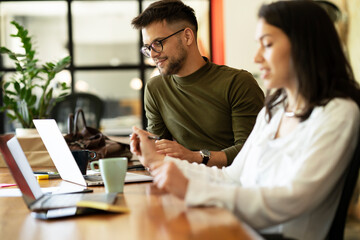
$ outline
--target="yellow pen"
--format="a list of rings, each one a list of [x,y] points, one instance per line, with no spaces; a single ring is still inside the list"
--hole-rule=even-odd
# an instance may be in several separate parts
[[[38,175],[36,176],[37,180],[42,180],[53,179],[60,178],[60,175],[58,174],[53,174],[51,175]]]

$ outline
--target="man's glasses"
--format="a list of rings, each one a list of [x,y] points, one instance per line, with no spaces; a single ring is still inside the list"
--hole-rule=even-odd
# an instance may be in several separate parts
[[[162,42],[167,39],[175,35],[176,34],[181,32],[185,30],[185,28],[182,29],[160,40],[156,40],[154,41],[149,45],[145,45],[141,48],[141,52],[142,52],[144,56],[149,58],[151,55],[151,50],[152,50],[157,53],[159,53],[163,51],[163,46]]]

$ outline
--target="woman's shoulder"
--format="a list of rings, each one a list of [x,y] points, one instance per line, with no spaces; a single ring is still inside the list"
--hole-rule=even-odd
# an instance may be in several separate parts
[[[359,113],[359,108],[357,104],[352,99],[348,98],[335,98],[331,100],[324,106],[314,109],[316,110],[327,113],[332,113],[336,112],[341,113],[346,113],[350,114],[352,113],[358,115]]]
[[[311,118],[315,118],[324,117],[330,120],[346,120],[352,121],[350,120],[359,121],[360,117],[360,110],[358,105],[352,99],[348,98],[335,98],[331,100],[324,106],[321,106],[314,108],[313,112],[310,117]]]

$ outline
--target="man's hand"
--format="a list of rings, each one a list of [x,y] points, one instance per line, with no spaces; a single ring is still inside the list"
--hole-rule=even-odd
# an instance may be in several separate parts
[[[137,156],[141,156],[140,141],[140,139],[137,134],[134,134],[134,129],[133,132],[130,136],[130,148],[131,152]]]
[[[175,163],[171,162],[162,162],[158,161],[151,164],[150,167],[150,171],[154,178],[153,182],[159,189],[164,190],[180,198],[180,199],[184,199],[185,197],[189,180],[187,179],[176,165]]]
[[[190,162],[196,162],[201,163],[202,160],[200,155],[199,152],[194,152],[184,147],[175,141],[172,141],[163,139],[161,140],[157,140],[155,143],[156,149],[158,153],[173,157],[183,159],[181,160],[186,160]]]
[[[164,155],[157,152],[155,146],[155,141],[152,139],[147,138],[152,135],[150,133],[140,129],[136,127],[133,127],[133,133],[131,136],[130,148],[132,153],[139,157],[140,162],[146,167],[149,167],[150,164],[155,162],[158,161],[163,161],[164,157]]]

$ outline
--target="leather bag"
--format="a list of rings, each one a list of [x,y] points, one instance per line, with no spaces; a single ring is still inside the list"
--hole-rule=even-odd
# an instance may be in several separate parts
[[[68,145],[71,150],[85,150],[83,149],[94,151],[97,153],[97,157],[92,160],[96,160],[104,158],[119,157],[125,157],[129,160],[131,159],[132,155],[129,144],[123,143],[110,139],[97,129],[87,126],[84,113],[82,109],[76,110],[75,118],[73,114],[69,114],[68,121],[68,133],[64,137]],[[82,129],[79,128],[80,120],[82,123]]]

